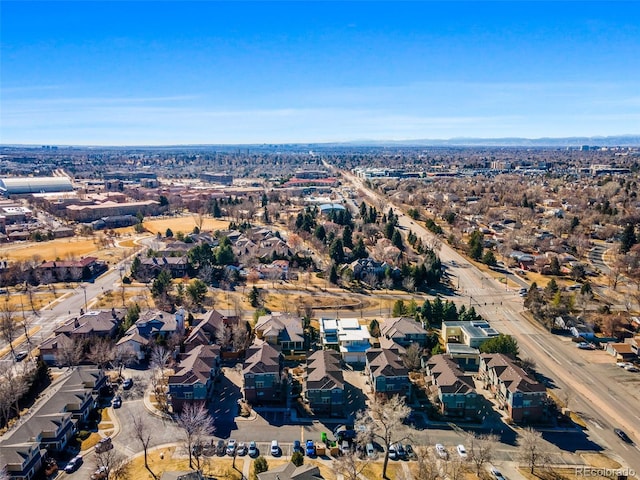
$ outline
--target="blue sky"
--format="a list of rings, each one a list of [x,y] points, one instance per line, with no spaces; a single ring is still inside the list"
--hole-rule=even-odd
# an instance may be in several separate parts
[[[549,137],[640,134],[640,2],[364,2],[185,2],[1,1],[0,143],[104,145],[134,145],[275,143],[429,139],[464,137]]]

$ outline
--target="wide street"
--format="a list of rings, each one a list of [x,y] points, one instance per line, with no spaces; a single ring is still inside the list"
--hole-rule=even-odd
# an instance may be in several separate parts
[[[569,392],[571,409],[580,413],[587,423],[590,437],[625,465],[640,473],[640,449],[637,444],[640,440],[640,377],[636,374],[618,371],[612,356],[609,364],[595,365],[582,358],[575,346],[531,323],[523,314],[524,309],[522,298],[518,296],[516,287],[508,290],[505,286],[479,270],[443,241],[439,255],[450,276],[454,278],[457,291],[447,299],[464,304],[471,305],[499,331],[514,336],[519,344],[522,357],[534,359],[539,372],[548,379],[552,388]],[[374,205],[384,204],[393,209],[398,216],[400,226],[413,231],[426,242],[433,237],[431,233],[377,193],[367,188],[361,180],[348,172],[342,172],[344,179],[352,183],[355,189],[363,192]],[[613,432],[613,428],[623,428],[636,443],[632,445],[624,444]]]

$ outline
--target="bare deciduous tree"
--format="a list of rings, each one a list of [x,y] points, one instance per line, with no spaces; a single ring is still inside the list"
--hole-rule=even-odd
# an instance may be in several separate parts
[[[129,465],[128,458],[122,453],[121,453],[114,448],[108,450],[95,453],[96,464],[98,468],[103,468],[109,480],[126,480],[130,478],[129,473]]]
[[[499,440],[498,435],[470,433],[468,437],[467,444],[468,459],[474,464],[476,471],[476,475],[480,476],[483,466],[487,463],[491,462],[494,453]]]
[[[414,342],[407,349],[402,357],[405,367],[411,370],[419,370],[421,366],[421,359],[424,351],[422,347],[418,344]]]
[[[430,452],[426,447],[420,446],[415,449],[417,464],[417,470],[414,476],[415,480],[436,480],[439,478],[440,474],[437,463]]]
[[[212,435],[215,430],[213,421],[204,403],[190,403],[185,405],[177,420],[177,424],[183,431],[183,437],[189,456],[189,466],[193,469],[193,460],[196,461],[197,469],[200,469],[200,458],[202,454],[201,448],[193,448],[203,443],[202,442],[205,436]]]
[[[411,410],[407,405],[404,398],[396,395],[390,399],[385,399],[376,397],[367,410],[358,412],[355,423],[359,429],[364,433],[361,435],[379,439],[385,447],[385,454],[383,468],[383,478],[387,478],[386,473],[388,463],[389,455],[388,449],[391,444],[403,441],[407,438],[402,427],[403,420],[408,416]]]
[[[76,338],[70,338],[67,342],[61,345],[59,344],[57,356],[58,362],[59,364],[70,367],[77,366],[84,356],[84,342]]]
[[[148,464],[148,450],[151,439],[152,430],[146,419],[142,414],[139,413],[131,416],[131,420],[133,427],[134,437],[139,441],[144,453],[144,461],[145,467],[156,479],[156,476],[150,468]]]
[[[110,364],[115,358],[115,349],[112,342],[104,338],[100,338],[95,340],[89,349],[88,358],[91,362],[95,363],[98,367],[103,368]]]
[[[18,337],[18,327],[13,309],[8,302],[5,302],[0,309],[0,337],[9,344],[9,347],[13,358],[15,358],[15,354],[13,342]]]
[[[533,474],[536,467],[544,466],[549,460],[549,455],[545,446],[541,433],[528,426],[521,432],[518,440],[520,460],[529,468],[531,474]]]
[[[468,466],[459,456],[451,458],[445,465],[445,467],[447,474],[447,478],[450,480],[463,480],[464,476],[468,469]]]
[[[168,397],[167,399],[165,372],[170,356],[170,352],[164,347],[159,345],[155,345],[152,350],[150,364],[152,370],[152,374],[150,378],[150,382],[155,396],[156,401],[161,411],[166,412],[168,409]]]
[[[336,458],[333,463],[333,469],[338,473],[342,474],[345,480],[359,480],[360,475],[370,462],[366,459],[360,460],[356,452],[348,452]]]

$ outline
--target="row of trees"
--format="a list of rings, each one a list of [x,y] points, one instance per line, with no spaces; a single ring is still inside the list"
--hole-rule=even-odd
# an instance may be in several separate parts
[[[387,471],[389,456],[389,447],[394,444],[405,443],[411,439],[411,431],[402,424],[411,412],[403,397],[395,396],[389,399],[376,397],[368,409],[358,412],[355,422],[356,431],[358,432],[356,440],[362,447],[376,440],[384,447],[383,478],[387,478]],[[550,460],[550,454],[540,432],[526,427],[519,435],[518,441],[520,461],[524,463],[532,474],[536,468],[546,465]],[[484,469],[493,459],[499,443],[498,435],[467,433],[465,443],[469,462],[473,467],[477,476],[481,476]],[[415,449],[418,468],[413,477],[418,480],[433,480],[444,478],[435,458],[426,447]],[[354,454],[339,461],[336,465],[346,480],[357,480],[363,464]],[[462,480],[468,464],[456,458],[445,462],[446,477],[452,480]]]

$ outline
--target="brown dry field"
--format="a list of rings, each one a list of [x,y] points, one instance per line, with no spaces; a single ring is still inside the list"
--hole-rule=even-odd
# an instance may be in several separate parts
[[[3,247],[0,256],[7,258],[11,261],[45,261],[59,259],[63,260],[76,259],[87,256],[93,256],[105,261],[118,261],[124,257],[122,256],[132,252],[130,249],[117,247],[101,248],[97,241],[97,237],[77,237],[59,239],[43,242],[28,242],[17,245],[12,245],[8,247]]]
[[[166,232],[167,228],[171,229],[175,236],[176,232],[191,233],[196,225],[196,220],[194,216],[178,217],[144,220],[143,225],[146,230],[154,234],[161,233],[163,236]],[[229,221],[205,217],[203,220],[202,231],[210,231],[223,230],[227,229],[229,225]]]

